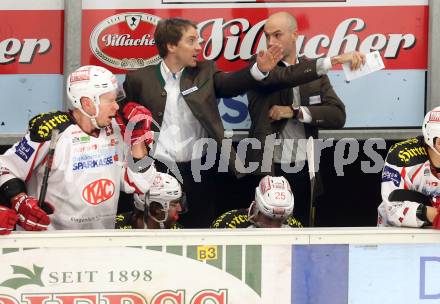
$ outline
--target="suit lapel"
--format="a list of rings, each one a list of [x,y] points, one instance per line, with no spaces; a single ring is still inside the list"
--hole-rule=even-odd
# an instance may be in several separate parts
[[[299,87],[301,99],[301,105],[304,106],[309,106],[309,89],[308,84],[304,84]]]
[[[199,77],[202,72],[197,68],[187,68],[183,71],[180,83],[180,90],[183,98],[186,102],[194,114],[195,115],[203,113],[207,111],[210,104],[205,101],[206,96],[203,96],[203,92],[200,90],[201,86],[197,82],[201,80]],[[202,82],[205,82],[205,79],[202,79]]]
[[[288,88],[278,91],[279,97],[280,98],[274,98],[270,99],[270,105],[269,110],[272,105],[280,105],[287,106],[292,104],[293,102],[293,88]],[[286,68],[286,66],[282,61],[278,61],[277,65],[282,68]]]
[[[165,81],[163,77],[161,71],[161,67],[160,69],[162,62],[158,63],[160,64],[157,64],[155,69],[156,75],[161,87],[164,88],[165,86]]]
[[[305,83],[307,84],[300,85],[299,88],[301,100],[301,106],[309,106],[309,102],[310,88],[309,83]],[[306,59],[303,55],[302,57],[298,57],[298,61],[301,62],[306,61]]]

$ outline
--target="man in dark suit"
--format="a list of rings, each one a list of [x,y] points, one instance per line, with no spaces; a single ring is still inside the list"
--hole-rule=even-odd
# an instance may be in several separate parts
[[[323,74],[321,78],[299,86],[293,86],[281,90],[277,87],[266,86],[248,92],[249,111],[252,122],[249,133],[249,138],[257,138],[263,145],[262,149],[248,150],[248,162],[257,162],[261,165],[256,172],[257,177],[260,174],[272,174],[286,177],[291,185],[295,196],[295,204],[294,215],[305,225],[309,224],[310,212],[310,184],[306,152],[306,139],[310,136],[317,138],[319,128],[342,128],[346,118],[345,107],[333,89],[327,76]],[[282,70],[308,61],[304,58],[297,58],[296,41],[298,35],[296,19],[287,12],[279,12],[270,16],[265,24],[264,31],[268,46],[279,44],[283,47],[283,57],[278,65]],[[352,68],[357,68],[364,59],[363,55],[355,52],[325,59],[332,65],[348,61],[352,63]],[[264,156],[264,144],[267,137],[272,135],[280,140],[280,144],[274,146],[273,157]],[[249,179],[256,182],[260,179],[255,176]]]
[[[127,96],[126,101],[135,101],[145,106],[153,113],[153,131],[160,131],[154,152],[155,163],[158,171],[180,176],[187,196],[189,212],[181,218],[182,225],[189,228],[208,227],[215,217],[212,199],[215,194],[211,192],[210,181],[214,174],[211,170],[202,170],[200,180],[194,167],[216,163],[217,151],[221,151],[220,162],[228,164],[232,173],[238,173],[243,166],[234,149],[221,149],[224,136],[224,131],[217,104],[217,98],[237,96],[260,85],[273,85],[290,86],[305,83],[318,78],[317,69],[319,65],[317,61],[310,61],[284,70],[283,76],[272,70],[281,58],[282,51],[279,45],[275,44],[257,56],[256,63],[234,73],[225,73],[217,70],[214,61],[197,61],[201,49],[196,24],[188,20],[173,18],[161,20],[158,24],[154,36],[157,49],[163,60],[159,64],[150,66],[128,73],[124,85]],[[211,139],[206,150],[207,139]]]

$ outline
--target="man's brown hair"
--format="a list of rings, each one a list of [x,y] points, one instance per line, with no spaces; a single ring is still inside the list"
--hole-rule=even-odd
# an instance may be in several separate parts
[[[168,53],[167,44],[176,45],[181,39],[183,35],[184,30],[186,30],[190,27],[197,29],[197,25],[193,22],[189,20],[185,19],[177,18],[171,18],[167,19],[163,19],[158,22],[154,35],[155,43],[158,50],[159,54],[164,59]]]

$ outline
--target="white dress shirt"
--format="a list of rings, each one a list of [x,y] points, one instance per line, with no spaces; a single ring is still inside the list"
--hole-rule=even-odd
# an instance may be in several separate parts
[[[154,153],[154,157],[159,160],[181,162],[188,162],[194,159],[201,158],[204,153],[203,144],[199,139],[208,137],[207,131],[202,126],[196,117],[195,117],[184,99],[180,89],[180,81],[184,68],[175,74],[170,71],[163,60],[160,64],[160,70],[165,83],[165,90],[167,94],[165,110],[159,136],[157,140],[157,145]],[[250,72],[254,79],[261,80],[265,78],[267,74],[260,71],[255,63]]]
[[[167,94],[166,103],[162,124],[155,151],[154,157],[160,160],[182,162],[186,162],[192,159],[193,153],[201,158],[202,152],[202,146],[198,140],[199,138],[207,137],[207,133],[200,123],[189,108],[182,95],[180,89],[180,80],[182,75],[183,69],[176,73],[172,73],[163,61],[160,63],[160,69],[162,76],[165,81],[165,90]]]

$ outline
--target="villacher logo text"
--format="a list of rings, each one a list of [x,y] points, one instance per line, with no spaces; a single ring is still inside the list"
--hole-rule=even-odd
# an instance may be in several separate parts
[[[111,16],[100,22],[93,30],[90,36],[90,47],[93,54],[101,61],[107,65],[115,68],[129,70],[141,68],[150,65],[158,63],[160,59],[155,46],[154,35],[154,31],[160,18],[150,14],[139,12],[128,12]]]

